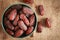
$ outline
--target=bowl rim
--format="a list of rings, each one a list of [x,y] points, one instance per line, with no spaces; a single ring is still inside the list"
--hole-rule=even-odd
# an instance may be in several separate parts
[[[32,33],[31,33],[27,36],[26,37],[22,37],[22,38],[25,38],[31,35],[32,35],[32,34],[35,30],[37,27],[37,23],[38,19],[37,21],[37,15],[35,11],[36,10],[32,10],[34,9],[29,5],[25,3],[14,3],[12,4],[11,4],[7,7],[5,9],[2,14],[2,19],[1,23],[3,31],[8,35],[13,38],[21,38],[21,37],[17,37],[13,37],[7,33],[4,27],[3,23],[3,19],[4,13],[5,13],[7,9],[14,5],[19,5],[17,4],[25,5],[31,8],[31,10],[35,13],[36,19],[36,24],[35,28]]]

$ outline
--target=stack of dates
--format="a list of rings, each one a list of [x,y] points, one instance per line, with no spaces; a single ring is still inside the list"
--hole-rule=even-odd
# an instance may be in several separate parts
[[[27,7],[28,6],[18,5],[17,6],[15,5],[10,8],[7,8],[9,9],[5,12],[4,17],[4,23],[5,27],[4,27],[7,33],[14,37],[19,37],[23,35],[28,35],[32,33],[34,29],[34,25],[36,20],[35,19],[35,15],[31,8]]]

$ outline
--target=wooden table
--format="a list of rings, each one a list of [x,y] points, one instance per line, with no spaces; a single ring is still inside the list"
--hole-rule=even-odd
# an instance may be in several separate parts
[[[7,35],[3,30],[1,24],[0,25],[0,40],[60,40],[60,0],[34,0],[34,4],[33,5],[29,5],[35,10],[35,6],[37,5],[41,5],[40,4],[44,6],[44,10],[45,10],[44,16],[41,16],[36,13],[38,18],[38,22],[39,21],[42,19],[47,18],[47,17],[51,19],[52,23],[51,22],[52,26],[53,27],[49,28],[43,27],[42,33],[38,33],[34,32],[34,37],[27,37],[22,39],[18,38],[20,39],[16,38],[13,38]],[[5,9],[6,8],[11,4],[19,2],[22,2],[19,0],[0,0],[0,24],[2,20],[1,21],[3,12]]]

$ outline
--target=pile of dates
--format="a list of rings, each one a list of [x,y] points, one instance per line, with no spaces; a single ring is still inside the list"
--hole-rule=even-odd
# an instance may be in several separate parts
[[[32,33],[35,27],[34,28],[35,24],[36,19],[35,21],[36,17],[35,14],[32,10],[32,9],[27,6],[23,5],[14,5],[9,8],[8,9],[4,14],[4,19],[3,17],[4,21],[3,19],[4,27],[7,33],[14,37],[17,37],[24,36],[28,35]]]

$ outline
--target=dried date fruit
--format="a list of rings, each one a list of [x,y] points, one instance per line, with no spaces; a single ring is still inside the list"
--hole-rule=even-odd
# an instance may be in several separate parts
[[[30,34],[33,30],[33,29],[32,25],[30,28],[29,26],[26,32],[26,35]]]
[[[17,23],[19,19],[19,15],[18,14],[15,18],[14,22],[13,20],[13,25],[17,25]]]
[[[42,26],[41,22],[38,22],[37,29],[38,34],[39,33],[42,32]]]
[[[7,28],[6,29],[7,33],[11,35],[14,35],[14,32]]]
[[[25,3],[29,4],[33,4],[34,0],[23,0]]]
[[[29,25],[29,21],[25,15],[24,14],[20,14],[20,19],[22,19],[27,26]]]
[[[5,12],[4,16],[7,17],[7,16],[11,11],[13,9],[9,8],[11,9],[7,9],[9,10]]]
[[[43,5],[39,5],[37,8],[39,15],[43,16],[44,14],[44,10]]]
[[[14,29],[14,31],[17,31],[19,28],[19,26],[16,26]]]
[[[26,7],[23,7],[23,12],[27,15],[32,15],[33,13],[33,12],[30,8]]]
[[[10,20],[14,20],[16,16],[17,12],[15,8],[14,10],[12,10],[8,16],[9,21]]]
[[[18,20],[18,25],[22,30],[26,31],[27,29],[27,27],[21,19],[19,22]]]
[[[35,16],[33,15],[31,15],[29,19],[30,25],[31,26],[33,26],[35,21]]]
[[[16,31],[14,36],[17,37],[21,36],[22,35],[24,31],[20,29]]]
[[[14,30],[14,26],[10,23],[10,21],[5,18],[4,21],[5,26],[10,29],[13,30]]]
[[[45,22],[47,27],[50,28],[51,26],[51,24],[49,18],[46,18]]]
[[[10,8],[14,9],[18,9],[16,10],[18,11],[22,9],[22,6],[20,5],[14,5],[14,6]]]

